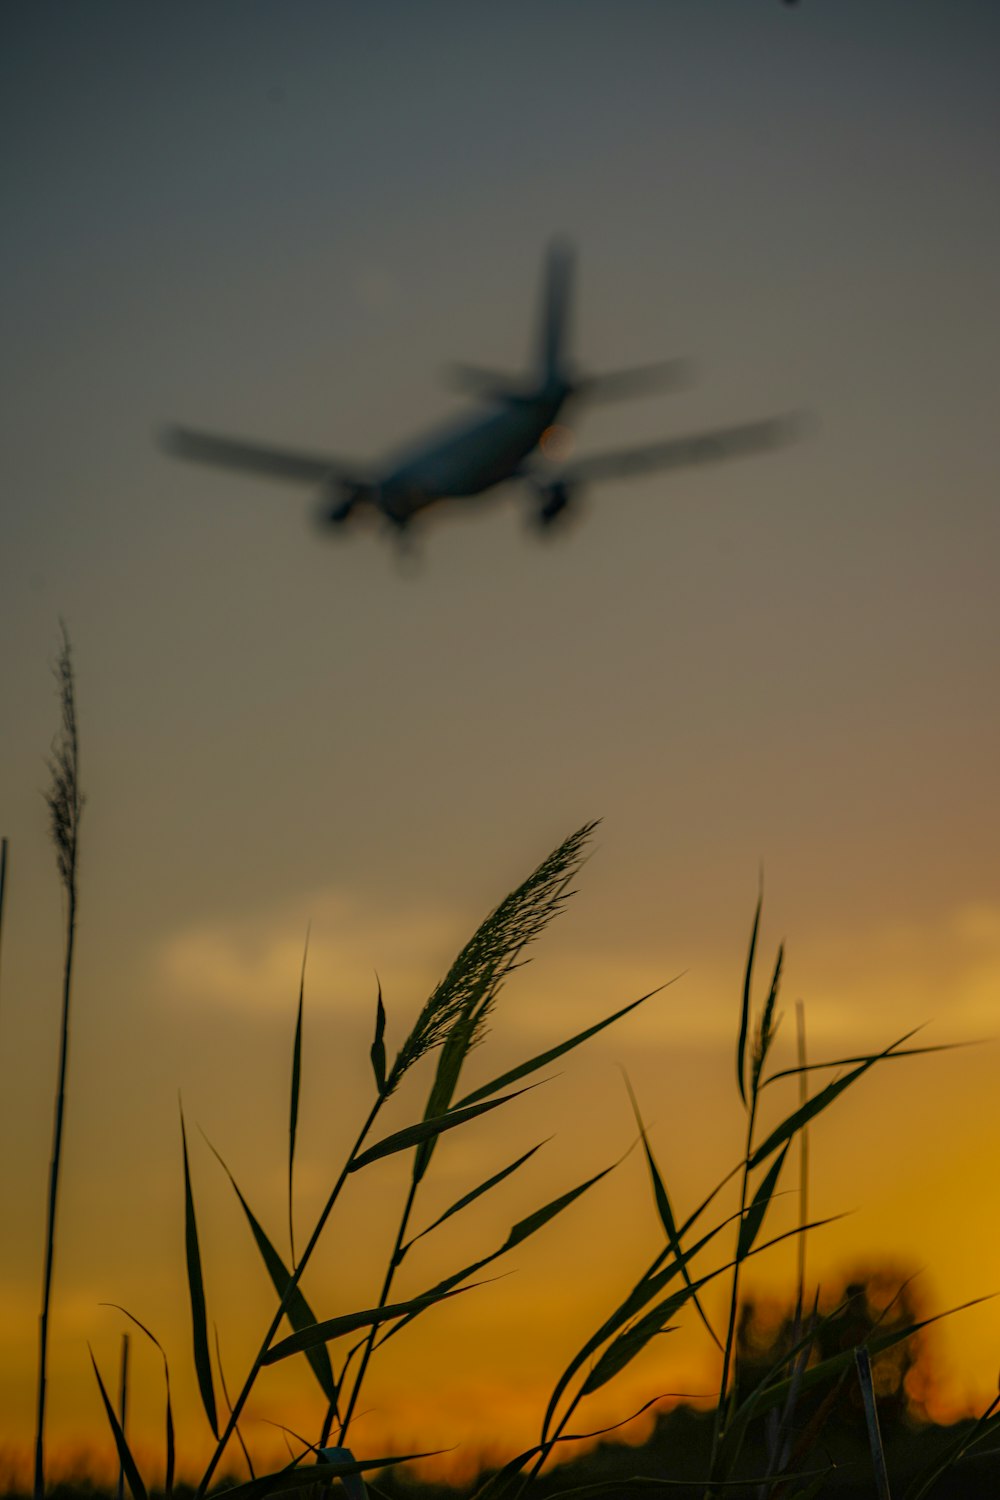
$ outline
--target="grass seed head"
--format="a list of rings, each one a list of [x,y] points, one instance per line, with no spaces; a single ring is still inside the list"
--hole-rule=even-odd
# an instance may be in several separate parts
[[[526,880],[496,907],[461,951],[446,976],[432,992],[395,1061],[386,1087],[389,1092],[396,1088],[407,1070],[427,1052],[449,1043],[464,1056],[484,1038],[491,1008],[506,977],[523,961],[519,956],[562,908],[571,893],[569,884],[582,862],[585,845],[596,825],[589,822],[563,841]]]
[[[65,623],[61,621],[62,645],[53,671],[57,683],[61,714],[60,729],[53,743],[51,756],[48,763],[51,779],[50,787],[44,795],[50,816],[50,832],[56,851],[60,877],[67,892],[73,894],[76,874],[79,824],[84,802],[79,780],[79,753],[75,697],[75,686],[70,643]]]

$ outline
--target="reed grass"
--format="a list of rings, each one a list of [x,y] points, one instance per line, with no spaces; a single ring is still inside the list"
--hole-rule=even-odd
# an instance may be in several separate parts
[[[186,1268],[193,1360],[202,1407],[216,1444],[194,1493],[205,1497],[234,1444],[240,1446],[249,1478],[228,1492],[230,1500],[251,1500],[301,1490],[313,1497],[338,1480],[350,1500],[367,1500],[366,1474],[428,1454],[356,1455],[350,1444],[353,1423],[371,1364],[385,1344],[447,1300],[474,1291],[481,1272],[567,1211],[617,1167],[614,1161],[523,1214],[493,1251],[404,1299],[394,1289],[410,1249],[526,1167],[544,1143],[538,1143],[468,1187],[421,1229],[413,1227],[439,1139],[512,1104],[538,1081],[536,1075],[649,1000],[655,989],[463,1094],[462,1075],[472,1050],[487,1040],[504,984],[569,899],[596,825],[588,822],[565,839],[481,922],[388,1060],[389,1016],[377,977],[370,1064],[373,1092],[354,1139],[301,1251],[296,1255],[295,1165],[301,1092],[305,1082],[304,1036],[308,934],[300,973],[291,1060],[287,1172],[287,1261],[218,1151],[210,1145],[237,1200],[274,1292],[274,1311],[232,1399],[223,1373],[219,1332],[211,1321],[183,1108],[180,1113]],[[558,1449],[623,1425],[662,1399],[654,1395],[622,1422],[596,1432],[578,1431],[573,1419],[588,1398],[611,1383],[658,1337],[688,1313],[697,1316],[718,1354],[719,1381],[703,1497],[718,1500],[738,1486],[753,1486],[761,1500],[804,1500],[821,1492],[830,1472],[814,1453],[835,1393],[851,1377],[860,1381],[876,1494],[891,1499],[871,1376],[872,1360],[936,1320],[930,1317],[872,1331],[863,1345],[816,1361],[817,1336],[844,1306],[820,1316],[817,1295],[807,1313],[805,1241],[826,1221],[808,1218],[808,1134],[811,1124],[876,1065],[944,1049],[910,1045],[914,1031],[875,1052],[809,1062],[803,1008],[797,1006],[798,1061],[790,1068],[772,1068],[784,954],[780,946],[760,1006],[753,999],[763,897],[758,896],[743,975],[736,1029],[735,1082],[746,1122],[736,1163],[689,1213],[678,1216],[632,1089],[628,1087],[663,1243],[642,1274],[574,1353],[552,1389],[535,1442],[485,1481],[477,1500],[521,1500]],[[66,627],[56,669],[62,725],[50,759],[51,785],[46,797],[66,911],[62,1020],[46,1233],[35,1457],[35,1498],[45,1494],[44,1432],[47,1342],[65,1100],[82,806],[74,675]],[[403,1153],[409,1157],[409,1176],[374,1299],[368,1306],[319,1318],[302,1290],[301,1282],[349,1179]],[[748,1394],[734,1378],[741,1280],[750,1259],[792,1239],[797,1245],[797,1283],[792,1338]],[[296,1435],[288,1465],[273,1473],[257,1474],[240,1421],[262,1370],[304,1354],[323,1399],[324,1417],[312,1437]],[[119,1459],[121,1480],[135,1500],[148,1500],[149,1489],[127,1439],[127,1334],[116,1411],[92,1353],[95,1380]],[[999,1396],[907,1498],[923,1500],[946,1469],[1000,1429]],[[416,1064],[433,1053],[437,1058],[425,1093],[402,1126],[378,1136],[375,1129],[387,1101],[409,1087]],[[168,1356],[154,1334],[125,1308],[121,1309],[164,1359],[164,1493],[168,1500],[174,1489],[176,1448]],[[772,1232],[771,1215],[794,1144],[798,1143],[798,1223],[790,1230]],[[748,1480],[740,1468],[749,1429],[761,1420],[769,1424],[766,1465]],[[793,1102],[768,1131],[761,1131],[762,1102],[783,1083],[796,1090]],[[706,1309],[704,1289],[721,1282],[727,1289],[722,1325],[717,1331]],[[794,1418],[804,1395],[826,1393],[803,1432],[795,1433]],[[6,859],[6,840],[0,853],[0,922]],[[607,1486],[584,1486],[566,1494],[611,1493]],[[810,1076],[827,1072],[830,1080],[810,1090]],[[718,1208],[728,1187],[737,1208]]]
[[[34,1480],[34,1500],[41,1500],[45,1492],[45,1428],[49,1321],[54,1261],[58,1194],[63,1139],[70,1026],[70,1009],[78,899],[79,826],[84,802],[79,775],[79,745],[75,698],[75,682],[70,642],[65,623],[61,622],[62,644],[54,670],[58,690],[61,724],[49,759],[50,785],[45,797],[50,817],[50,830],[65,900],[65,937],[58,1073],[47,1205],[42,1298],[40,1321]]]

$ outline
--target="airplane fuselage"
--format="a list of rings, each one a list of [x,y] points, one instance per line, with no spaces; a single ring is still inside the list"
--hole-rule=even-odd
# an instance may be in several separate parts
[[[524,460],[537,448],[546,429],[553,424],[567,397],[565,389],[502,403],[487,415],[447,428],[429,443],[425,441],[418,450],[403,454],[378,485],[380,509],[399,523],[438,500],[474,496],[517,475]]]

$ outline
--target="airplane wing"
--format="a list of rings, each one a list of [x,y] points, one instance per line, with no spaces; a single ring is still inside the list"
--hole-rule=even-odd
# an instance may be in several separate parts
[[[790,414],[753,422],[707,430],[647,446],[583,456],[560,467],[551,479],[569,486],[589,481],[643,474],[659,469],[687,467],[772,450],[785,445],[800,435],[807,424],[802,414]]]
[[[352,479],[358,477],[359,469],[328,456],[306,453],[222,436],[173,425],[164,430],[160,439],[167,452],[177,457],[271,477],[310,483],[321,483],[332,478]]]

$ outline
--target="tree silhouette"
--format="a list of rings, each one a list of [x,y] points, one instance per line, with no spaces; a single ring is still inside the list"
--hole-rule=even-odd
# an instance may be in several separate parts
[[[806,1308],[799,1320],[792,1308],[750,1298],[742,1304],[737,1333],[736,1381],[741,1400],[777,1366],[787,1361],[794,1346],[807,1335],[811,1320],[815,1328],[807,1357],[809,1367],[868,1343],[874,1335],[894,1332],[920,1320],[923,1315],[913,1282],[892,1265],[858,1268],[842,1284],[821,1295],[815,1316]],[[924,1417],[923,1395],[931,1380],[926,1342],[918,1332],[873,1357],[872,1370],[880,1423],[883,1430]],[[863,1410],[856,1380],[850,1374],[841,1381],[834,1397],[828,1389],[804,1391],[798,1399],[795,1420],[796,1427],[808,1423],[825,1403],[827,1421],[857,1423]]]

